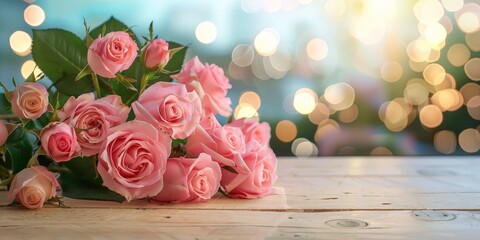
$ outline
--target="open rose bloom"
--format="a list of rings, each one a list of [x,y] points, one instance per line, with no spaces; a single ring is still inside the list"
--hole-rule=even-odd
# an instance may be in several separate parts
[[[17,86],[13,91],[11,100],[12,110],[19,118],[24,119],[36,119],[45,113],[48,109],[49,102],[48,101],[48,93],[46,89],[43,85],[39,83],[26,82]]]
[[[30,209],[34,209],[41,208],[46,201],[57,195],[56,190],[60,186],[54,174],[42,166],[32,166],[34,167],[24,169],[15,176],[10,187],[10,190],[7,196],[7,201],[12,201],[16,199],[24,206]]]

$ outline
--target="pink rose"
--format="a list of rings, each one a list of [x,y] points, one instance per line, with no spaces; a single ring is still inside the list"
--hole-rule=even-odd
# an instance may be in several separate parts
[[[256,198],[268,195],[273,192],[273,185],[277,178],[276,172],[277,164],[277,159],[272,150],[268,147],[263,147],[255,142],[250,142],[248,152],[241,157],[248,168],[248,172],[244,169],[233,167],[237,173],[233,173],[225,169],[222,169],[222,179],[221,184],[229,197],[240,198]]]
[[[103,37],[101,36],[94,40],[90,46],[87,56],[88,63],[93,72],[103,77],[110,78],[114,78],[116,73],[127,69],[131,66],[137,55],[138,48],[134,40],[129,35],[127,32],[120,31],[116,32],[110,32]]]
[[[38,83],[28,82],[24,82],[17,86],[13,91],[11,100],[12,110],[19,118],[24,119],[37,119],[48,110],[49,101],[48,98],[48,93],[46,89],[42,84]]]
[[[154,199],[161,202],[198,202],[210,199],[219,190],[221,175],[221,170],[218,163],[212,161],[211,157],[203,152],[196,159],[192,158],[170,158],[167,162],[167,169],[164,175],[164,188]]]
[[[65,162],[76,156],[80,151],[80,146],[77,141],[76,133],[74,128],[63,122],[52,122],[45,127],[42,131],[40,137],[41,142],[42,146],[45,151],[54,161],[59,162]]]
[[[169,53],[169,44],[165,41],[162,39],[155,39],[147,45],[144,56],[144,62],[146,67],[149,68],[153,68],[158,66],[162,69],[167,64],[170,58]]]
[[[14,178],[11,184],[9,192],[6,199],[11,202],[15,198],[24,206],[30,209],[37,209],[42,207],[44,202],[57,195],[55,190],[60,186],[54,174],[42,166],[33,166],[33,167],[22,169]]]
[[[160,129],[170,134],[172,138],[181,139],[185,139],[194,131],[200,120],[202,113],[200,100],[195,92],[187,92],[185,85],[176,83],[158,82],[147,88],[145,92],[140,96],[138,100],[132,104],[136,119],[148,122],[156,126]]]
[[[126,122],[130,110],[131,109],[122,103],[120,96],[114,95],[110,95],[97,100],[94,99],[94,93],[85,93],[76,98],[72,97],[65,103],[63,108],[58,113],[61,121],[63,121],[80,130],[77,135],[77,140],[81,147],[81,154],[84,156],[91,156],[99,153],[101,147],[106,137],[107,133],[110,128]]]
[[[4,122],[0,120],[0,146],[3,146],[5,143],[7,139],[9,134],[5,124]]]
[[[204,152],[210,155],[214,161],[218,162],[222,166],[235,166],[243,169],[247,169],[240,156],[246,152],[245,138],[243,133],[240,128],[239,128],[226,125],[215,129],[210,133],[200,126],[196,128],[195,132],[188,138],[185,147],[188,154],[192,156],[197,156]]]
[[[215,129],[220,128],[222,127],[218,121],[212,113],[202,117],[200,121],[200,125],[208,134],[212,134]]]
[[[171,140],[168,134],[159,131],[152,125],[143,121],[133,120],[110,129],[107,137],[98,156],[98,171],[103,180],[103,185],[125,197],[127,201],[146,197],[155,196],[163,189],[163,178],[166,168],[166,164],[171,152]]]
[[[189,91],[196,91],[202,101],[202,105],[204,109],[204,114],[206,115],[210,113],[214,114],[219,113],[223,116],[228,116],[232,113],[231,104],[231,100],[227,96],[227,91],[232,87],[224,73],[223,69],[213,64],[207,64],[203,65],[199,60],[198,57],[195,57],[186,63],[180,73],[172,76],[171,77],[181,83],[186,84]]]
[[[269,124],[265,122],[259,123],[258,120],[251,118],[243,118],[234,121],[228,125],[240,128],[245,135],[246,141],[247,143],[253,140],[258,142],[261,146],[269,146],[269,142],[271,137],[271,132],[270,134],[271,129]]]

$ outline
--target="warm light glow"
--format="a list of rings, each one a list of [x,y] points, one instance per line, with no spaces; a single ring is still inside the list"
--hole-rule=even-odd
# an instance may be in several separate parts
[[[345,123],[349,123],[353,122],[357,119],[358,115],[358,108],[354,103],[352,106],[344,110],[340,111],[338,117],[341,122]]]
[[[459,10],[463,7],[464,3],[464,1],[462,0],[443,0],[441,1],[445,9],[446,10],[450,12],[454,12]]]
[[[317,142],[322,139],[324,138],[328,138],[332,134],[340,129],[339,125],[336,121],[329,119],[331,120],[327,120],[324,124],[318,126],[317,130],[316,130],[314,138]]]
[[[275,30],[271,29],[266,29],[262,31],[256,36],[256,37],[254,41],[254,46],[256,50],[260,55],[265,56],[269,56],[273,54],[276,51],[279,41],[278,33]]]
[[[32,42],[32,39],[28,33],[21,31],[16,31],[10,36],[9,40],[10,46],[14,53],[20,56],[25,56],[29,54],[30,54]]]
[[[439,24],[441,23],[436,23],[427,26],[423,34],[423,35],[428,42],[433,45],[439,44],[443,42],[445,39],[447,35],[447,32],[443,25]]]
[[[43,73],[37,66],[36,68],[36,63],[32,60],[28,60],[24,62],[21,68],[21,73],[24,79],[27,79],[33,71],[36,79],[38,80],[40,75]]]
[[[432,63],[434,64],[430,64],[424,69],[423,74],[424,77],[427,82],[433,85],[437,85],[444,81],[444,80],[446,76],[446,72],[444,68],[440,65],[436,63]]]
[[[276,124],[275,133],[278,139],[283,142],[290,142],[294,140],[296,138],[297,134],[297,128],[295,124],[292,121],[288,120],[282,120]]]
[[[467,46],[461,43],[457,43],[457,44],[452,45],[449,49],[447,53],[447,57],[450,63],[454,66],[459,67],[464,65],[470,58],[470,51]]]
[[[451,74],[447,73],[445,79],[440,84],[433,86],[435,90],[435,91],[439,91],[445,89],[455,89],[456,87],[456,82],[454,78]]]
[[[320,102],[318,102],[314,110],[310,113],[308,115],[309,120],[310,120],[313,124],[320,125],[326,122],[329,118],[330,113],[328,112],[330,111],[326,105]]]
[[[479,151],[480,149],[480,134],[478,130],[473,128],[469,128],[462,131],[459,135],[459,144],[460,146],[465,152],[470,153],[474,153]]]
[[[315,144],[303,138],[300,138],[295,140],[292,144],[292,151],[296,157],[310,157],[317,156],[318,154],[318,149]]]
[[[313,60],[319,61],[322,60],[327,57],[328,51],[328,46],[324,40],[316,38],[309,41],[306,48],[307,55]]]
[[[429,92],[425,85],[420,83],[414,82],[409,82],[405,88],[404,91],[404,97],[406,101],[413,105],[421,105],[427,102],[428,100]]]
[[[205,44],[209,44],[213,42],[217,37],[217,28],[214,23],[208,21],[204,21],[197,25],[195,32],[196,37],[198,41]]]
[[[480,27],[480,22],[479,18],[475,13],[471,12],[465,12],[458,17],[457,22],[457,23],[461,30],[467,33],[471,33],[477,31]]]
[[[259,109],[261,105],[261,101],[260,96],[256,93],[252,91],[248,91],[246,92],[245,92],[241,95],[239,100],[239,104],[248,104],[257,110]]]
[[[480,120],[480,95],[479,95],[472,97],[466,104],[468,113],[472,118],[476,120]]]
[[[444,130],[437,132],[434,136],[434,145],[437,151],[444,154],[451,154],[455,152],[457,145],[457,138],[454,132],[446,130]]]
[[[44,22],[45,18],[45,14],[42,8],[36,5],[32,4],[33,5],[29,5],[24,11],[24,16],[25,22],[31,26],[35,27],[40,25]]]
[[[408,122],[408,117],[409,109],[407,109],[408,106],[404,104],[399,101],[390,101],[384,106],[379,109],[379,113],[380,119],[383,119],[385,126],[390,130],[394,132],[398,132],[402,130],[407,126]]]
[[[258,113],[256,109],[252,106],[249,104],[239,104],[235,109],[234,113],[234,117],[235,119],[248,118],[258,118]]]
[[[465,62],[464,68],[466,75],[472,80],[476,81],[480,80],[480,58],[471,58],[466,64]]]
[[[434,128],[438,126],[442,123],[443,119],[443,115],[442,112],[438,106],[434,105],[426,105],[420,110],[419,117],[422,124],[423,125],[428,128]]]
[[[246,44],[241,44],[237,46],[236,46],[232,52],[232,60],[237,66],[244,67],[248,66],[253,63],[254,56],[254,52],[251,46]]]
[[[468,103],[472,98],[476,96],[480,96],[480,86],[479,84],[470,82],[461,87],[460,91],[463,97],[465,103]]]
[[[477,31],[472,33],[468,33],[465,35],[465,39],[466,43],[471,50],[474,51],[480,51],[480,31]]]
[[[315,92],[314,92],[310,89],[306,88],[302,88],[302,89],[297,90],[294,96],[293,105],[296,111],[300,113],[301,114],[308,114],[312,112],[315,108],[318,100],[318,97]]]
[[[338,18],[343,16],[345,12],[346,8],[346,5],[344,0],[327,0],[324,5],[324,9],[323,9],[326,16],[333,18]]]
[[[442,17],[444,13],[444,11],[443,7],[439,1],[437,0],[419,0],[414,6],[414,12],[417,19],[421,22],[428,25],[433,24],[439,21]]]
[[[326,88],[324,92],[324,96],[325,100],[329,103],[329,107],[335,110],[342,110],[347,108],[351,106],[353,103],[355,99],[355,92],[353,88],[349,84],[344,82],[339,82],[341,83],[333,84],[331,85]]]
[[[388,82],[395,82],[399,80],[402,76],[403,72],[403,69],[401,65],[397,62],[390,61],[385,63],[384,63],[381,68],[381,75],[384,80]]]
[[[407,53],[410,59],[416,62],[422,62],[427,61],[430,55],[431,51],[431,46],[429,42],[423,38],[419,38],[411,42],[407,47]]]
[[[392,156],[393,154],[388,148],[384,147],[377,147],[373,149],[370,153],[370,155],[375,156]]]
[[[454,89],[444,89],[437,92],[433,95],[431,99],[433,104],[434,104],[439,107],[442,111],[454,111],[461,107],[463,104],[463,98],[459,91],[458,91]]]

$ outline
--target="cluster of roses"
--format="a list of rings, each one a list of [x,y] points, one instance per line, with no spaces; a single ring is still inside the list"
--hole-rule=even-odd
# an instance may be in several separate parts
[[[170,76],[177,82],[157,82],[147,87],[131,105],[136,119],[128,120],[131,108],[123,103],[119,95],[110,95],[96,99],[94,93],[86,93],[76,97],[70,97],[61,109],[55,110],[49,105],[47,88],[37,82],[25,82],[16,86],[9,98],[13,113],[21,119],[28,120],[38,118],[48,111],[54,111],[52,121],[38,134],[41,152],[57,163],[69,161],[78,156],[97,156],[97,170],[103,181],[103,185],[130,200],[148,198],[162,202],[197,202],[209,199],[221,188],[228,196],[238,198],[254,198],[271,194],[276,177],[277,158],[269,146],[270,126],[253,119],[243,119],[235,120],[222,126],[216,119],[215,114],[227,116],[232,112],[227,92],[231,86],[222,69],[214,64],[202,64],[196,56],[186,63],[178,74]],[[112,79],[118,72],[128,69],[137,56],[138,47],[126,32],[111,32],[94,40],[88,50],[88,64],[93,73]],[[40,208],[46,200],[55,196],[59,185],[54,174],[41,165],[25,168],[13,178],[7,198],[11,200],[16,199],[27,208]],[[141,60],[146,67],[160,69],[169,62],[168,42],[154,38],[141,51]],[[4,124],[0,121],[0,145],[4,144],[8,134]]]

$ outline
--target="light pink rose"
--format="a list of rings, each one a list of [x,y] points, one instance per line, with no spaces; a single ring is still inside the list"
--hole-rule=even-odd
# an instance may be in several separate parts
[[[6,199],[10,202],[15,198],[24,206],[30,209],[37,209],[42,207],[44,202],[57,195],[55,190],[60,186],[54,174],[42,166],[33,166],[33,167],[22,169],[14,178],[11,184],[9,192]]]
[[[245,139],[247,143],[253,140],[258,142],[261,146],[269,146],[269,142],[271,137],[271,129],[269,124],[265,122],[259,123],[258,120],[251,118],[242,118],[234,121],[228,125],[240,128],[245,135]]]
[[[200,100],[195,92],[188,92],[183,84],[163,82],[158,82],[147,88],[145,92],[140,96],[138,100],[132,104],[136,119],[148,122],[156,126],[163,131],[168,132],[174,139],[184,139],[191,135],[199,123],[202,114],[202,110]]]
[[[214,161],[218,162],[222,166],[235,166],[243,169],[247,169],[246,166],[242,160],[241,156],[246,152],[245,137],[240,128],[226,125],[215,129],[209,134],[202,126],[197,127],[195,131],[187,140],[185,147],[187,153],[191,156],[197,156],[204,152],[210,155]]]
[[[78,129],[77,140],[81,147],[81,154],[84,156],[91,156],[99,153],[101,147],[106,137],[107,133],[110,128],[126,122],[130,110],[131,109],[122,103],[120,96],[115,95],[111,95],[95,100],[93,93],[85,93],[76,98],[72,97],[67,101],[62,109],[57,112],[61,120]]]
[[[231,100],[227,96],[227,91],[232,87],[224,73],[223,69],[214,64],[207,64],[203,65],[199,60],[198,57],[195,57],[183,65],[183,68],[179,74],[173,75],[171,77],[181,83],[186,84],[189,91],[196,91],[202,101],[202,105],[204,109],[204,114],[206,115],[210,113],[214,114],[218,113],[223,116],[228,116],[232,113],[231,104]]]
[[[49,101],[48,97],[48,93],[46,89],[42,84],[34,82],[24,82],[17,86],[14,90],[12,94],[11,104],[13,113],[17,116],[22,119],[37,119],[48,110]]]
[[[161,39],[155,39],[147,45],[144,56],[144,62],[146,67],[149,68],[153,68],[158,66],[162,68],[162,67],[166,66],[170,58],[169,53],[169,45],[165,40]]]
[[[99,173],[103,180],[103,185],[123,196],[129,201],[146,197],[156,196],[163,188],[163,178],[166,168],[166,164],[171,152],[171,140],[167,133],[159,131],[152,125],[143,121],[133,120],[110,129],[107,137],[98,156],[98,163],[97,168]]]
[[[88,63],[93,72],[103,77],[110,78],[114,78],[116,73],[127,69],[131,66],[137,55],[138,48],[134,40],[129,35],[127,32],[119,31],[117,32],[110,32],[103,37],[101,36],[94,40],[90,46],[88,51],[87,58]]]
[[[270,147],[263,147],[254,141],[249,143],[248,152],[241,157],[248,168],[248,172],[244,169],[233,167],[233,169],[238,173],[232,173],[226,169],[222,169],[222,176],[221,185],[229,197],[238,198],[256,198],[265,196],[271,194],[273,191],[273,185],[277,178],[276,170],[277,166],[277,159]]]
[[[212,134],[215,129],[223,127],[221,125],[212,113],[202,117],[200,120],[200,125],[208,134]]]
[[[40,137],[41,142],[42,146],[45,151],[54,161],[59,162],[65,162],[76,156],[80,151],[80,146],[77,141],[76,133],[74,128],[63,122],[52,122],[45,127],[42,131]]]
[[[9,134],[5,124],[4,122],[0,120],[0,146],[3,146],[5,143],[7,139]]]
[[[170,158],[167,162],[167,169],[164,175],[164,188],[154,199],[161,202],[199,202],[210,199],[219,189],[221,177],[221,170],[218,163],[212,161],[211,157],[203,152],[196,158]]]

